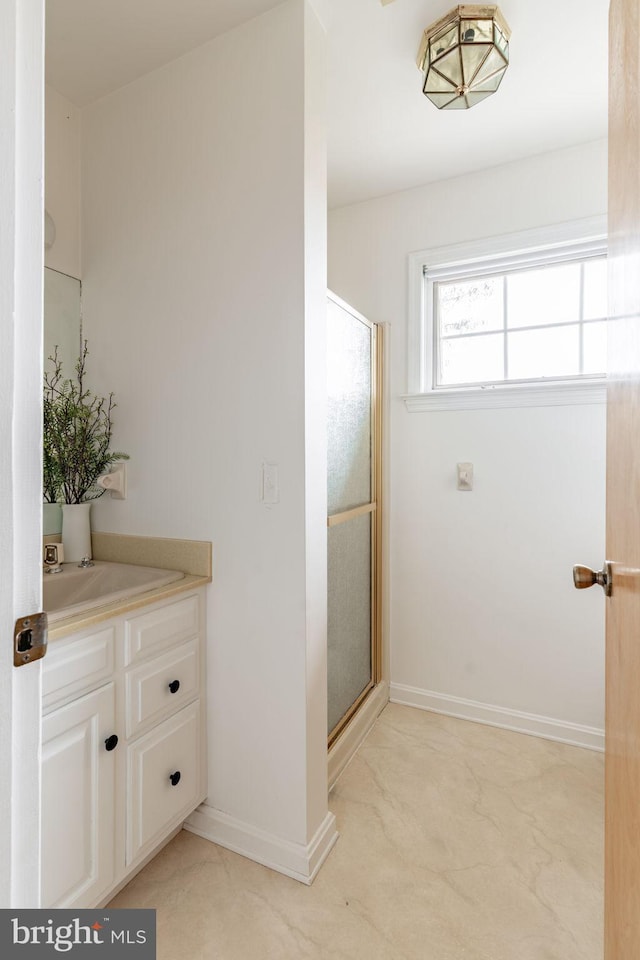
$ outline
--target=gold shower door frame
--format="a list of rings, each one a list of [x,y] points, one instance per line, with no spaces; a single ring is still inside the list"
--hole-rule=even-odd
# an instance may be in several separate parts
[[[359,314],[338,298],[329,294],[330,298],[341,308],[346,310],[357,320],[370,328],[371,332],[371,500],[348,510],[329,515],[326,522],[329,528],[369,514],[371,519],[371,674],[369,682],[328,735],[328,748],[332,746],[382,678],[382,453],[382,395],[383,373],[383,328]]]

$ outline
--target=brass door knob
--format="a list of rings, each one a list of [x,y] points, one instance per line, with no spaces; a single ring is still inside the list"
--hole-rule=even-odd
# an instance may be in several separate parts
[[[599,584],[603,589],[607,597],[611,596],[612,590],[612,577],[611,564],[607,561],[601,571],[594,571],[589,567],[582,565],[575,565],[573,568],[573,578],[575,589],[583,589],[591,587],[595,584]]]

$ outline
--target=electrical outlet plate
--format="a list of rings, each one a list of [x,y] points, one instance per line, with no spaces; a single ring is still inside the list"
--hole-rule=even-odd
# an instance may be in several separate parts
[[[108,486],[103,487],[109,494],[111,499],[120,500],[125,500],[127,497],[127,481],[126,464],[123,462],[113,464],[107,476],[114,477],[114,481]]]

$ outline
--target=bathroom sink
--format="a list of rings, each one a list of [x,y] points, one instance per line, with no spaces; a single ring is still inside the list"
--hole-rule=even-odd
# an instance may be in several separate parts
[[[174,582],[185,577],[182,572],[142,566],[101,561],[95,561],[93,566],[81,568],[75,563],[62,563],[62,571],[58,573],[44,573],[43,578],[43,606],[48,615],[49,623],[118,600],[123,600]]]

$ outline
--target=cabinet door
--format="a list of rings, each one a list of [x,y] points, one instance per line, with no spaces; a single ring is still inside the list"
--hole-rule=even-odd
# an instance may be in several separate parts
[[[114,732],[114,684],[110,683],[43,717],[42,776],[42,866],[41,905],[50,909],[93,906],[114,878],[114,824],[115,750],[108,750],[105,742]]]
[[[180,824],[195,808],[201,799],[200,776],[200,704],[196,701],[131,744],[127,752],[128,784],[127,839],[127,865],[151,851],[172,829]]]

